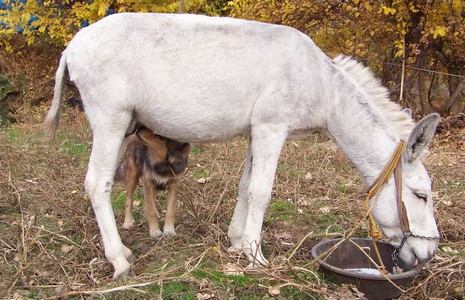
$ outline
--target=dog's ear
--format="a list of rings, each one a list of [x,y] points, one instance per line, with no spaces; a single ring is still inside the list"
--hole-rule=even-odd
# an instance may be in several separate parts
[[[156,157],[160,158],[160,159],[165,157],[167,152],[166,141],[162,139],[159,135],[154,134],[152,131],[147,128],[142,128],[137,131],[136,134],[141,142],[147,146],[152,154]]]
[[[187,143],[182,143],[175,141],[171,140],[171,150],[169,150],[169,155],[168,160],[171,165],[177,161],[187,160],[191,150],[191,144]]]
[[[183,157],[186,158],[189,156],[191,149],[191,144],[189,143],[183,143],[181,148],[180,150],[182,154]]]

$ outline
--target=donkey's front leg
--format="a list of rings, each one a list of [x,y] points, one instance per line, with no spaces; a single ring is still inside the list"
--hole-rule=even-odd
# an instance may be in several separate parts
[[[252,141],[251,145],[252,151],[252,167],[250,181],[248,189],[248,208],[242,240],[242,249],[251,263],[251,267],[269,264],[262,252],[260,244],[261,231],[265,212],[270,202],[273,182],[280,153],[287,136],[287,126],[279,124],[260,124],[252,126]]]
[[[251,145],[251,139],[249,139],[249,143],[247,149],[247,154],[244,166],[243,174],[240,181],[239,186],[238,200],[235,207],[231,222],[228,228],[228,237],[231,245],[227,251],[234,252],[240,252],[242,249],[242,239],[244,232],[245,224],[248,211],[248,191],[250,180],[252,162]]]
[[[120,236],[118,232],[111,204],[110,197],[113,179],[119,152],[114,150],[120,148],[123,134],[115,136],[110,133],[103,134],[94,131],[94,142],[88,170],[85,181],[85,188],[91,200],[94,211],[101,234],[106,258],[113,266],[115,271],[113,278],[118,279],[127,275],[129,271],[130,267],[128,260],[133,260],[132,252],[122,244]]]

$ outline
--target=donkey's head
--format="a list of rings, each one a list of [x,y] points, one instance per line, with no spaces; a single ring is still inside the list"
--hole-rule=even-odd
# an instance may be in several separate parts
[[[438,246],[439,240],[439,234],[433,212],[433,203],[430,178],[421,160],[421,156],[434,134],[440,118],[439,114],[430,114],[417,123],[406,142],[406,148],[402,154],[400,165],[402,171],[398,173],[398,184],[396,185],[395,175],[391,177],[386,185],[379,195],[375,196],[372,201],[376,201],[372,211],[374,217],[387,237],[397,249],[398,255],[405,269],[411,269],[418,263],[426,262],[432,258]],[[402,197],[395,196],[399,193]]]

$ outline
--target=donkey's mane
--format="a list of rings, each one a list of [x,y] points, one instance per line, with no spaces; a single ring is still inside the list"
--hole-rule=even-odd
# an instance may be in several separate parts
[[[373,105],[385,122],[391,126],[397,131],[401,138],[407,138],[411,131],[414,125],[412,118],[407,113],[403,112],[401,106],[390,100],[388,91],[375,76],[370,69],[352,58],[344,55],[340,55],[333,59],[333,61],[337,67],[344,71],[353,80],[357,83],[357,86],[361,87],[368,97],[367,100]]]

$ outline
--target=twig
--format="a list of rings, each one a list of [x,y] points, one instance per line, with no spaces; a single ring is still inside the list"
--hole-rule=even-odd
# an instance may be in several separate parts
[[[291,259],[297,251],[301,246],[305,240],[309,238],[309,237],[313,235],[313,231],[310,232],[302,239],[301,240],[292,251],[287,259],[289,262]]]
[[[222,201],[224,196],[228,190],[227,187],[229,186],[226,184],[225,183],[224,188],[218,200],[214,209],[209,215],[207,219],[207,223],[211,223],[211,222],[219,207]]]
[[[54,235],[76,246],[81,246],[67,237],[63,235],[57,233],[46,229],[45,228],[44,226],[34,226],[32,227],[46,232],[47,233]]]
[[[133,291],[146,294],[147,292],[141,290],[136,288],[144,287],[152,285],[159,284],[160,282],[179,279],[182,277],[180,275],[175,277],[164,277],[163,279],[159,279],[146,282],[139,283],[128,285],[121,286],[113,288],[101,290],[89,290],[73,291],[60,294],[52,297],[44,298],[44,300],[51,300],[63,298],[68,298],[72,296],[83,295],[101,295],[130,290]]]

